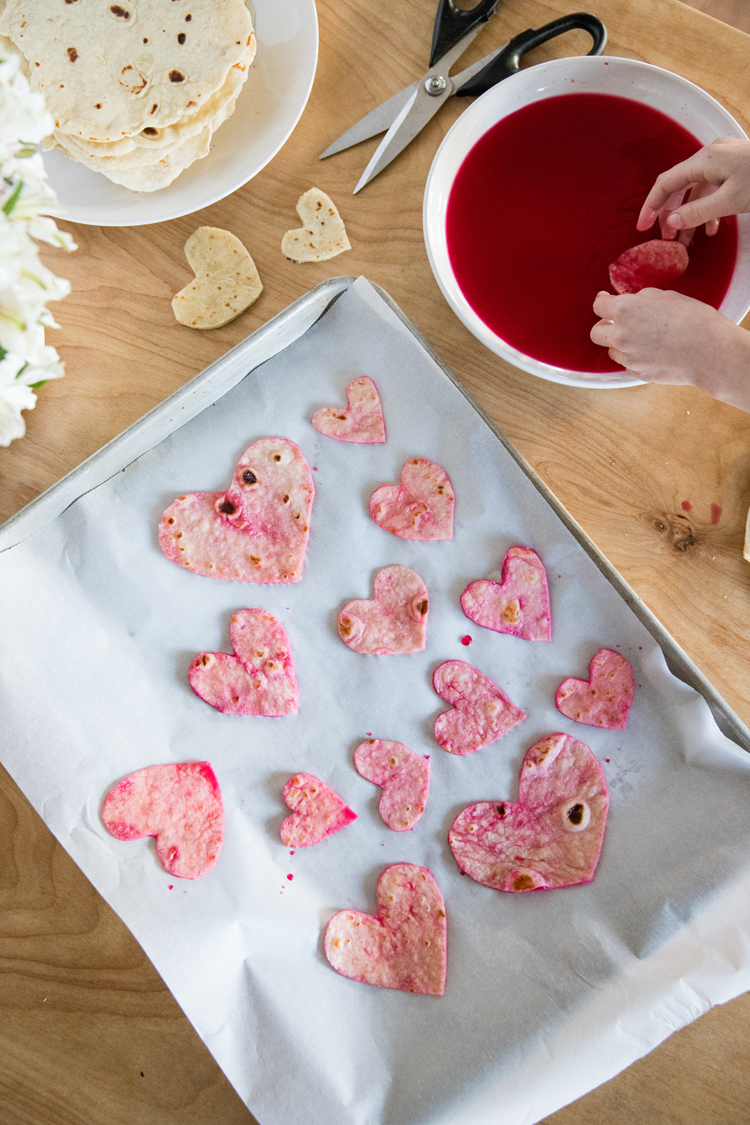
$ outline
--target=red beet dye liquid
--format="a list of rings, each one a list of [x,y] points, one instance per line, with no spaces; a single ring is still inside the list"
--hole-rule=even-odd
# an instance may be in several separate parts
[[[694,153],[702,143],[662,113],[626,98],[603,94],[571,93],[535,102],[504,118],[479,140],[462,163],[450,194],[447,211],[447,246],[454,273],[466,300],[490,329],[523,354],[559,368],[590,372],[622,370],[602,347],[590,342],[589,333],[597,318],[591,309],[598,290],[612,291],[607,268],[626,248],[660,236],[658,225],[640,234],[635,226],[639,211],[658,174]],[[717,235],[709,239],[700,227],[691,246],[688,271],[669,287],[718,308],[727,291],[735,265],[737,245],[736,219],[722,218]]]

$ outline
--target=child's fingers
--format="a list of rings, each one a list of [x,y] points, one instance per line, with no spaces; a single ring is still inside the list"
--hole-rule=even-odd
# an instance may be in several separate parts
[[[593,305],[593,312],[603,320],[612,322],[614,318],[616,296],[605,291],[600,291],[597,295]]]

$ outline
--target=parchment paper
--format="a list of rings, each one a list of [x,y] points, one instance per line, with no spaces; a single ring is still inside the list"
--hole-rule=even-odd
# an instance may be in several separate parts
[[[0,558],[0,700],[2,761],[57,837],[138,939],[228,1077],[262,1125],[467,1125],[533,1123],[612,1075],[707,1008],[750,988],[750,757],[719,732],[702,697],[669,674],[660,649],[456,387],[368,283],[360,278],[304,336],[166,439]],[[528,746],[556,729],[583,739],[600,758],[611,790],[610,818],[595,881],[586,887],[518,895],[493,892],[460,875],[445,841],[449,825],[467,802],[517,798],[517,770]],[[264,586],[212,580],[180,570],[158,550],[157,523],[166,504],[186,491],[223,489],[245,447],[269,434],[299,442],[313,470],[317,489],[304,579],[293,586]],[[426,865],[442,889],[448,913],[448,978],[443,999],[351,983],[328,967],[321,936],[330,915],[345,907],[375,912],[375,880],[386,865],[403,860]],[[102,799],[118,778],[152,763],[210,759],[227,807],[225,846],[214,870],[197,881],[179,881],[160,868],[152,841],[117,842],[99,821]],[[199,650],[229,651],[228,622],[237,608],[258,606],[277,616],[289,634],[300,691],[300,713],[280,719],[223,716],[192,694],[187,682],[188,663]],[[432,597],[426,651],[409,656],[365,657],[346,649],[336,631],[336,614],[351,597],[370,597],[376,571],[395,562],[414,567]],[[462,616],[458,598],[470,579],[499,576],[504,551],[517,543],[537,549],[548,569],[553,611],[553,643],[531,643],[478,628]],[[435,716],[446,707],[431,690],[432,670],[451,657],[468,660],[497,683],[529,716],[500,741],[464,759],[445,754],[431,735]],[[450,543],[408,543],[377,528],[368,515],[368,496],[415,455],[438,461],[448,471],[456,491],[456,531]],[[399,740],[431,759],[432,781],[427,811],[413,832],[393,834],[378,817],[379,790],[354,772],[352,751],[367,736]],[[602,645],[616,648],[633,663],[637,688],[627,732],[602,731],[567,720],[554,707],[554,691],[566,675],[586,676],[590,658]],[[284,781],[298,770],[319,775],[360,815],[351,826],[318,846],[290,853],[279,841]],[[374,377],[381,394],[389,439],[384,445],[360,446],[326,439],[309,424],[315,408],[345,402],[344,385],[361,372]]]

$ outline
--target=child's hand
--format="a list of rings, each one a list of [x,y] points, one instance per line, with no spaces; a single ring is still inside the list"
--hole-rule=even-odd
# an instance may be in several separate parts
[[[649,382],[676,385],[693,384],[715,397],[750,411],[750,334],[710,306],[677,292],[646,288],[635,294],[613,295],[604,291],[598,294],[592,310],[601,318],[591,331],[591,340],[607,348],[610,357],[625,368],[628,375]]]
[[[750,211],[750,141],[736,138],[724,137],[701,149],[688,159],[659,175],[642,208],[637,223],[637,230],[647,231],[658,218],[663,239],[675,239],[681,231],[680,239],[689,245],[694,228],[706,223],[706,233],[710,235],[717,233],[719,217]],[[689,188],[688,202],[681,202]]]

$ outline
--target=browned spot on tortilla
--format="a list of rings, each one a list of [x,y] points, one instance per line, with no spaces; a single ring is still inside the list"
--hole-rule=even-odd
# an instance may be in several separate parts
[[[579,803],[575,803],[567,812],[567,816],[572,825],[577,826],[581,824],[583,819],[584,811],[583,805]]]
[[[353,627],[353,621],[348,616],[339,618],[338,626],[340,634],[343,639],[351,635]]]
[[[67,47],[67,55],[71,63],[75,63],[78,57],[78,53],[75,47]]]
[[[185,76],[180,72],[174,68],[169,74],[169,78],[171,82],[176,84],[181,83],[185,80]]]
[[[128,20],[130,19],[130,12],[121,6],[119,5],[111,5],[109,11],[117,18]]]
[[[418,603],[416,607],[420,615],[424,616],[428,611],[428,599],[424,599]]]
[[[535,885],[533,879],[527,874],[517,875],[513,882],[513,891],[523,891],[532,890]]]
[[[231,500],[225,499],[222,503],[218,505],[218,510],[223,513],[229,515],[233,515],[236,511],[236,507]]]

